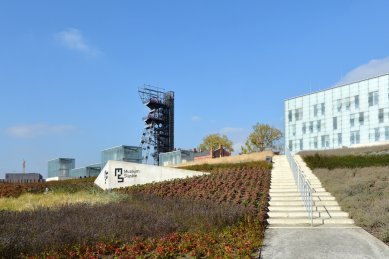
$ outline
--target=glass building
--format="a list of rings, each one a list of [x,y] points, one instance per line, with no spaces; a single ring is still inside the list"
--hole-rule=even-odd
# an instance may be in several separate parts
[[[101,170],[101,165],[99,164],[93,164],[95,165],[85,166],[87,167],[78,168],[70,170],[69,175],[70,177],[75,178],[93,177],[97,177],[100,174]]]
[[[160,153],[159,156],[159,165],[162,166],[166,166],[177,165],[188,162],[194,160],[194,152],[189,150],[176,150],[178,151],[174,151],[165,153]]]
[[[48,178],[55,177],[69,177],[69,174],[70,170],[75,168],[75,159],[71,158],[60,158],[48,161]]]
[[[112,160],[129,162],[138,163],[142,163],[142,149],[141,147],[131,146],[127,146],[123,145],[121,146],[115,147],[105,150],[104,149],[101,153],[101,167],[103,168],[107,162],[108,160]]]
[[[389,74],[384,75],[348,84],[334,87],[329,89],[286,100],[285,105],[285,147],[293,152],[297,152],[303,150],[313,150],[334,149],[343,147],[347,147],[369,145],[389,141]]]

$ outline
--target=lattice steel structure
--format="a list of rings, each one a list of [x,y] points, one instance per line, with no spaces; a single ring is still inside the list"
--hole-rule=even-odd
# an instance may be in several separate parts
[[[143,157],[146,164],[151,155],[155,164],[159,165],[159,154],[172,151],[174,150],[174,92],[170,91],[166,91],[163,89],[147,85],[144,85],[138,89],[139,94],[143,104],[149,108],[149,112],[147,116],[142,119],[145,121],[145,126],[141,141],[141,146],[144,152]]]

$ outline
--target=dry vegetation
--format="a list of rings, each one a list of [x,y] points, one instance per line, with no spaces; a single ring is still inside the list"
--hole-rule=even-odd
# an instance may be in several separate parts
[[[227,225],[231,225],[244,215],[247,210],[242,206],[221,206],[208,202],[196,202],[177,199],[164,199],[147,195],[131,196],[130,201],[126,202],[92,206],[88,204],[82,204],[70,206],[63,206],[58,209],[41,209],[33,211],[19,212],[0,211],[0,242],[2,246],[1,255],[9,258],[16,254],[39,254],[46,249],[50,251],[62,249],[67,246],[76,244],[80,246],[91,245],[97,242],[104,242],[110,244],[122,243],[135,237],[159,237],[177,231],[205,231],[210,228],[219,229]]]
[[[369,168],[347,169],[336,169],[332,170],[324,169],[317,169],[313,171],[319,178],[326,189],[336,197],[343,210],[347,211],[355,221],[357,225],[362,227],[375,236],[389,245],[389,167],[367,167]]]
[[[42,194],[45,185],[41,184],[25,186],[3,185],[0,190],[6,196],[16,196],[20,198],[4,198],[11,200],[25,199],[31,195],[38,199],[46,197],[51,198],[72,193],[74,199],[81,192],[97,196],[112,195],[113,202],[102,204],[84,203],[50,207],[36,207],[32,210],[18,211],[0,210],[0,258],[30,257],[43,258],[163,258],[190,257],[201,258],[205,257],[220,258],[243,258],[255,257],[261,244],[265,227],[265,219],[268,193],[270,182],[270,165],[262,162],[248,163],[198,166],[190,169],[208,171],[210,175],[128,188],[112,193],[99,192],[87,181],[65,181],[50,185],[50,190],[55,190],[52,197]],[[80,192],[83,187],[87,191]]]
[[[27,210],[34,210],[38,209],[42,207],[49,207],[54,208],[59,207],[64,205],[68,205],[80,203],[95,204],[105,204],[111,202],[118,202],[122,200],[126,199],[127,195],[121,195],[117,193],[99,192],[89,192],[81,191],[74,193],[56,192],[50,191],[46,194],[40,194],[25,193],[21,195],[17,198],[13,197],[4,197],[0,198],[0,210],[22,211]]]
[[[372,234],[384,242],[389,245],[389,165],[389,154],[388,156],[389,145],[372,147],[322,151],[318,152],[300,152],[307,164],[319,178],[326,189],[335,196],[343,210],[349,212],[350,216],[354,219],[356,224]]]
[[[48,182],[32,183],[21,184],[9,183],[0,183],[0,197],[18,197],[22,194],[27,193],[34,193],[32,194],[44,193],[47,187],[51,191],[56,192],[73,193],[81,191],[100,192],[102,190],[94,186],[95,176],[90,178],[76,179],[71,180],[57,181]]]

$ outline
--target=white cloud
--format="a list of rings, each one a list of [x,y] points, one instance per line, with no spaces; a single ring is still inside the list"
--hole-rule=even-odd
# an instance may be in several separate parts
[[[203,119],[199,116],[196,115],[192,116],[192,121],[194,122],[198,122],[202,120]]]
[[[89,56],[95,57],[96,56],[100,53],[100,51],[88,45],[81,31],[77,29],[73,28],[69,28],[55,34],[55,38],[64,46],[70,49],[78,51],[83,53]]]
[[[382,59],[375,59],[371,60],[367,63],[359,66],[347,73],[337,84],[338,85],[349,83],[353,82],[380,75],[387,73],[389,73],[389,57],[386,57]]]
[[[250,132],[246,129],[242,128],[228,127],[224,127],[218,132],[223,135],[227,135],[227,136],[233,143],[234,153],[239,153],[241,150],[241,146],[244,146],[244,144]]]
[[[58,125],[36,124],[31,124],[29,125],[19,125],[7,128],[6,130],[7,134],[13,137],[18,138],[30,138],[42,136],[53,135],[58,135],[70,132],[75,130],[77,128],[71,125]]]

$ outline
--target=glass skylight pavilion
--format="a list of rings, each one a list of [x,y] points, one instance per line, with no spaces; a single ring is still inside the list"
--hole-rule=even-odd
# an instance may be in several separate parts
[[[142,147],[121,145],[122,146],[115,147],[101,151],[101,167],[103,168],[109,159],[110,160],[121,161],[137,163],[142,163]]]
[[[389,74],[384,75],[340,86],[290,99],[285,101],[285,147],[294,153],[304,150],[313,150],[334,149],[344,147],[362,146],[383,143],[389,141]]]
[[[49,178],[54,177],[69,177],[69,171],[75,168],[75,159],[71,158],[59,158],[52,160],[48,161],[48,176]]]

